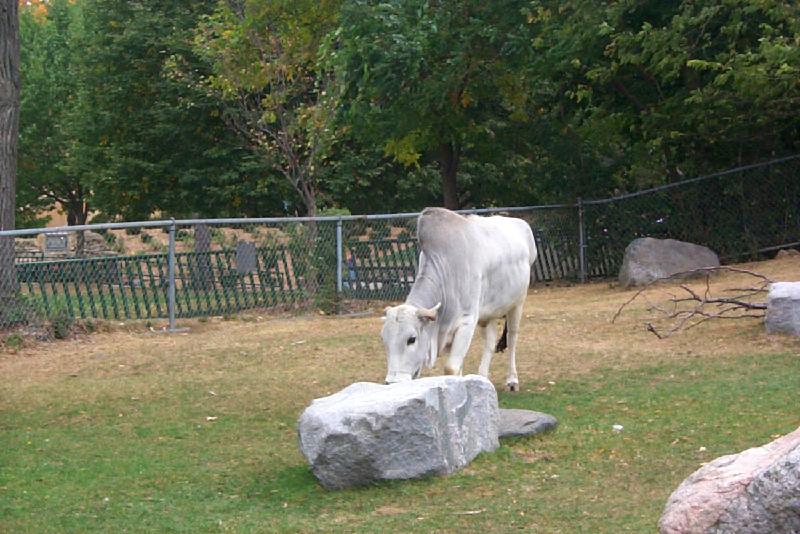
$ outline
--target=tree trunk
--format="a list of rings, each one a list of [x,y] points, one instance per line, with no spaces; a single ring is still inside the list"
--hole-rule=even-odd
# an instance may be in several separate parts
[[[15,195],[16,177],[20,82],[19,71],[19,33],[18,0],[0,0],[0,230],[13,230],[15,223]],[[12,298],[17,289],[16,276],[14,265],[14,237],[0,237],[0,310],[8,307],[7,299]]]
[[[296,181],[299,185],[297,188],[306,211],[305,216],[310,217],[317,217],[317,212],[316,191],[314,186],[315,178],[307,174]],[[318,232],[317,223],[314,219],[307,223],[309,234],[310,243],[316,243]]]
[[[296,176],[294,180],[296,189],[300,196],[305,210],[305,216],[310,217],[315,217],[317,213],[316,190],[315,186],[316,180],[316,176],[309,172],[298,169],[293,172]]]
[[[88,205],[81,200],[72,200],[65,204],[68,226],[85,225],[88,218]],[[84,231],[79,231],[76,236],[75,257],[83,257],[85,250],[85,238]]]
[[[460,209],[460,204],[457,177],[460,155],[460,147],[455,143],[448,143],[441,144],[440,151],[440,170],[442,178],[443,200],[445,208],[453,210]]]

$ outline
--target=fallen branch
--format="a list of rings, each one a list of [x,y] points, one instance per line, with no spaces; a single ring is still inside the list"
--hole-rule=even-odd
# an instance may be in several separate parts
[[[665,332],[656,327],[652,322],[645,322],[645,329],[660,339],[668,337],[678,331],[693,328],[712,319],[734,319],[763,317],[763,313],[751,313],[749,312],[766,310],[766,302],[753,302],[752,298],[767,292],[772,280],[762,274],[740,268],[721,266],[684,271],[652,281],[641,288],[618,309],[612,319],[612,324],[621,315],[622,311],[656,284],[661,282],[698,275],[705,275],[705,290],[701,293],[685,284],[678,286],[684,293],[680,295],[671,295],[669,309],[653,304],[645,297],[648,303],[648,311],[655,312],[672,324]],[[729,272],[748,275],[760,280],[756,286],[744,288],[729,288],[721,290],[731,295],[714,297],[711,293],[710,276],[717,272]]]

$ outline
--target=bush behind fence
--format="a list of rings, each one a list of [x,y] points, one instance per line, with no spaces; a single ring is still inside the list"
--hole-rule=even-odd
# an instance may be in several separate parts
[[[0,327],[49,326],[54,333],[76,320],[111,319],[116,320],[169,318],[172,327],[179,318],[225,315],[256,309],[300,310],[319,309],[332,314],[358,300],[403,300],[413,283],[417,264],[416,214],[281,219],[277,218],[157,221],[0,232],[0,307]],[[481,214],[499,213],[525,219],[533,230],[540,253],[531,273],[533,281],[572,280],[616,276],[627,243],[638,237],[674,238],[707,245],[729,261],[755,257],[760,253],[800,243],[800,157],[794,156],[611,199],[580,201],[573,205],[472,210]],[[13,263],[7,260],[13,249]]]

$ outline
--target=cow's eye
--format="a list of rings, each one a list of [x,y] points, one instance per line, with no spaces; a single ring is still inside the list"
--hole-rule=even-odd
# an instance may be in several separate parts
[[[411,345],[411,344],[415,343],[416,339],[416,337],[412,336],[413,337],[409,337],[407,341],[407,345]]]

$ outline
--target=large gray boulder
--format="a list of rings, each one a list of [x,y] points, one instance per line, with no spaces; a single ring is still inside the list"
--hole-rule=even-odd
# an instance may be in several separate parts
[[[785,333],[800,336],[800,282],[779,282],[771,284],[767,300],[767,308],[765,318],[765,325],[767,333]]]
[[[726,533],[750,534],[763,533],[800,533],[800,427],[793,432],[761,447],[752,448],[737,454],[721,457],[703,466],[684,481],[669,498],[659,524],[661,534]]]
[[[433,377],[387,385],[371,383],[356,383],[333,395],[315,400],[301,415],[298,430],[301,450],[321,484],[328,489],[339,489],[383,480],[406,479],[449,474],[465,466],[481,452],[495,450],[498,446],[498,407],[495,387],[486,379],[475,374],[463,377],[447,376]]]
[[[668,277],[679,273],[701,268],[718,267],[720,263],[718,256],[708,248],[703,246],[671,239],[658,239],[646,237],[633,240],[626,248],[619,274],[619,282],[622,287],[645,285],[655,280]]]

